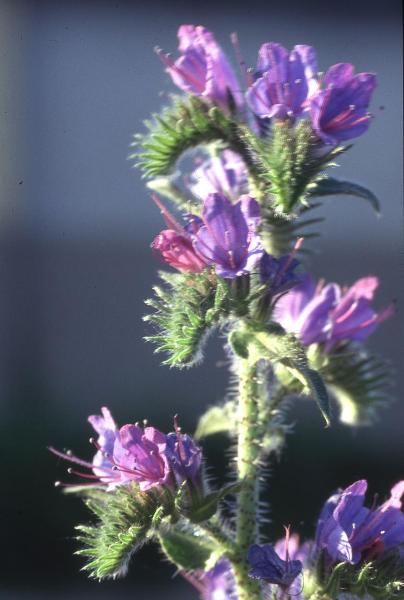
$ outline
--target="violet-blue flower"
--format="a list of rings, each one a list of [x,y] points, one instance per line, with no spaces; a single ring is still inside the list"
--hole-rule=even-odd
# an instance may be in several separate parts
[[[209,99],[227,111],[229,107],[229,94],[231,94],[237,106],[242,106],[242,97],[236,76],[223,51],[216,41],[212,33],[202,26],[182,25],[178,31],[180,57],[175,62],[167,55],[159,51],[159,55],[167,66],[167,71],[176,85],[183,91]]]
[[[288,589],[297,577],[301,574],[303,566],[301,560],[292,560],[288,555],[285,560],[281,559],[274,547],[270,544],[254,544],[248,549],[247,559],[250,564],[251,568],[249,572],[250,577],[262,580],[268,583],[279,585],[282,589]]]
[[[96,443],[99,449],[92,460],[94,474],[98,476],[102,481],[105,474],[111,470],[111,464],[106,456],[111,456],[113,452],[115,442],[118,435],[118,429],[108,407],[101,407],[101,415],[92,415],[88,417],[88,421],[99,435]]]
[[[371,73],[359,73],[354,76],[354,66],[348,63],[339,63],[331,67],[326,73],[323,80],[324,89],[320,90],[310,98],[310,109],[313,128],[319,137],[327,144],[335,144],[359,136],[367,130],[371,119],[368,109],[370,101],[376,85],[376,76]]]
[[[203,162],[192,174],[188,183],[188,187],[194,195],[203,201],[210,193],[219,193],[223,194],[234,201],[238,199],[240,195],[245,194],[247,187],[248,174],[245,164],[239,155],[232,151],[227,149],[220,153],[218,156]]]
[[[189,435],[182,433],[175,420],[175,432],[169,433],[166,438],[166,455],[176,478],[178,484],[180,484],[185,480],[189,480],[196,483],[200,474],[202,458],[202,450]]]
[[[290,53],[279,44],[271,42],[262,45],[259,51],[259,57],[257,67],[258,78],[247,91],[247,101],[251,109],[258,117],[265,118],[277,117],[283,119],[287,117],[298,117],[305,108],[307,99],[317,87],[316,75],[317,69],[315,51],[311,46],[303,45],[297,45]]]
[[[278,258],[266,253],[262,256],[260,263],[260,278],[263,283],[268,283],[269,289],[269,293],[273,296],[281,294],[285,292],[300,282],[300,275],[294,272],[299,265],[301,263],[291,255],[285,255]]]
[[[278,301],[274,315],[275,319],[289,332],[298,336],[305,345],[309,345],[313,343],[323,343],[328,351],[335,347],[340,341],[363,341],[374,331],[380,323],[390,317],[394,312],[393,304],[388,306],[380,312],[376,312],[371,305],[376,290],[379,284],[378,278],[370,276],[360,279],[349,288],[342,288],[335,283],[316,285],[310,275],[304,273],[300,283]]]
[[[195,220],[195,228],[192,237],[194,249],[200,257],[208,263],[215,266],[217,275],[224,278],[233,278],[251,271],[264,253],[257,232],[259,220],[259,207],[257,202],[249,196],[243,196],[234,205],[225,195],[214,193],[208,196],[203,205],[201,219]]]
[[[402,506],[401,498],[404,493],[404,481],[400,481],[391,489],[391,498],[375,509],[364,508],[364,500],[367,487],[367,480],[359,480],[351,485],[341,492],[334,495],[327,501],[319,517],[316,534],[316,545],[319,550],[324,550],[332,562],[343,561],[356,564],[363,558],[372,560],[382,556],[384,552],[397,547],[404,543],[404,515],[401,510]]]

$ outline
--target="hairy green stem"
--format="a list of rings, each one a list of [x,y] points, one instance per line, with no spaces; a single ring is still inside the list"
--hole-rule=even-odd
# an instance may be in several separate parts
[[[246,359],[238,359],[236,370],[239,380],[238,446],[237,465],[238,477],[243,484],[238,496],[236,522],[236,543],[238,559],[233,562],[239,600],[252,600],[261,598],[260,586],[258,582],[248,577],[248,565],[246,559],[248,547],[257,541],[258,533],[257,511],[258,507],[258,490],[259,464],[262,432],[259,423],[259,403],[261,383],[257,364],[252,364]]]

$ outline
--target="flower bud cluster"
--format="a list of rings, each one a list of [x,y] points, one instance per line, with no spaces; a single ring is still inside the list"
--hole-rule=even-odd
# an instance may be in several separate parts
[[[101,415],[91,415],[88,420],[98,434],[98,440],[91,439],[97,450],[92,462],[85,461],[77,457],[70,452],[64,453],[51,448],[52,453],[71,462],[87,468],[90,472],[86,474],[71,470],[72,474],[79,475],[90,481],[89,485],[103,485],[110,492],[118,486],[136,482],[143,493],[155,488],[164,488],[174,493],[179,486],[188,481],[195,486],[201,486],[202,449],[187,435],[182,433],[176,423],[175,432],[166,435],[150,425],[142,427],[138,424],[128,424],[118,428],[108,408],[102,406]]]

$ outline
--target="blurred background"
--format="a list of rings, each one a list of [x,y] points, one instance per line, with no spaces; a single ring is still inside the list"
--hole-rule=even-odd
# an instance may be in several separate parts
[[[379,82],[372,108],[376,117],[370,129],[341,160],[337,175],[367,185],[380,197],[384,214],[379,220],[365,202],[354,198],[329,198],[319,213],[326,217],[318,254],[311,258],[311,269],[317,276],[348,283],[369,272],[380,276],[379,307],[397,298],[398,314],[371,338],[370,346],[393,361],[397,370],[396,402],[375,427],[356,431],[338,425],[326,432],[314,406],[307,401],[294,408],[290,416],[296,427],[281,461],[274,463],[269,488],[273,519],[267,534],[279,538],[284,523],[309,537],[323,501],[336,487],[363,477],[369,478],[371,492],[386,496],[392,484],[404,475],[402,197],[401,2],[393,0],[376,3],[342,0],[335,3],[301,1],[164,2],[38,1],[0,0],[0,411],[0,438],[3,476],[0,496],[2,533],[0,598],[197,598],[195,593],[151,547],[140,551],[126,580],[103,584],[88,581],[79,571],[82,562],[75,556],[74,525],[88,518],[79,500],[66,497],[52,486],[55,479],[66,479],[65,467],[46,450],[47,445],[73,448],[78,455],[90,457],[88,416],[108,404],[120,424],[148,417],[155,425],[167,430],[177,412],[185,429],[194,430],[196,415],[223,396],[228,375],[218,343],[211,339],[203,365],[183,373],[161,367],[152,347],[141,340],[147,329],[141,319],[160,265],[148,246],[163,224],[128,156],[132,133],[143,130],[142,121],[159,108],[173,88],[152,48],[157,44],[168,51],[176,51],[176,30],[180,23],[205,24],[232,55],[228,34],[237,30],[247,64],[254,65],[259,44],[273,39],[288,47],[301,42],[316,46],[321,69],[340,61],[353,61],[358,71],[377,71]],[[217,435],[204,446],[218,476],[225,472],[227,440]]]

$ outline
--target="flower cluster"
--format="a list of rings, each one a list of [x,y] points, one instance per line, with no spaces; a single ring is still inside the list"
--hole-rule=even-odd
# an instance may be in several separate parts
[[[168,229],[161,232],[152,243],[152,247],[159,250],[166,262],[180,270],[197,273],[202,271],[209,266],[215,266],[217,275],[221,277],[231,279],[251,271],[263,255],[263,250],[257,232],[259,220],[259,207],[257,202],[249,196],[242,196],[236,203],[232,203],[227,197],[222,194],[216,192],[208,195],[202,207],[201,217],[194,215],[187,215],[188,224],[184,227],[178,226],[174,229]]]
[[[137,424],[127,424],[118,429],[108,408],[102,407],[102,415],[93,415],[87,418],[99,436],[97,440],[91,439],[97,450],[92,462],[82,460],[70,452],[64,453],[50,447],[52,452],[63,459],[86,468],[94,473],[82,473],[69,469],[70,473],[78,475],[90,481],[90,485],[104,485],[109,491],[114,490],[117,486],[135,482],[139,485],[139,489],[144,492],[156,487],[165,487],[172,490],[186,480],[196,483],[200,477],[202,454],[201,450],[189,436],[182,433],[176,423],[175,432],[166,435],[151,426],[141,427]]]
[[[378,278],[370,276],[362,278],[348,288],[341,288],[336,282],[325,285],[321,280],[317,285],[310,275],[306,274],[301,277],[300,283],[278,301],[274,315],[275,319],[289,332],[299,337],[303,344],[307,346],[315,343],[324,345],[326,351],[330,351],[342,341],[363,341],[376,329],[379,324],[394,314],[394,305],[389,305],[378,313],[372,308],[371,303],[379,283]]]
[[[223,406],[211,407],[199,422],[195,437],[224,431],[237,438],[236,482],[211,490],[203,477],[202,450],[192,437],[182,432],[175,417],[173,431],[166,434],[144,422],[117,426],[107,407],[88,419],[99,437],[90,440],[97,450],[89,462],[69,452],[50,451],[82,469],[69,468],[69,472],[85,479],[88,487],[104,488],[84,491],[98,524],[78,527],[89,574],[100,579],[125,574],[131,555],[147,541],[157,542],[168,559],[197,590],[202,600],[237,600],[243,598],[355,600],[374,597],[369,591],[366,568],[377,585],[377,598],[387,598],[391,589],[404,589],[404,569],[391,568],[392,552],[401,559],[404,545],[403,480],[395,485],[388,501],[368,509],[364,504],[367,482],[363,479],[329,497],[320,514],[314,539],[304,543],[286,527],[286,536],[273,544],[260,542],[259,483],[265,458],[282,444],[287,427],[280,416],[290,394],[309,393],[316,401],[328,425],[331,421],[329,395],[367,415],[379,399],[385,376],[382,366],[353,342],[363,342],[395,311],[392,304],[379,311],[372,304],[379,282],[376,276],[363,277],[349,287],[314,280],[308,273],[300,273],[296,255],[303,241],[301,230],[319,219],[298,221],[303,212],[318,206],[310,200],[315,196],[353,192],[378,206],[373,194],[361,186],[325,176],[324,171],[345,148],[339,144],[365,133],[371,120],[368,109],[377,80],[373,73],[355,73],[352,64],[338,63],[319,75],[315,50],[310,45],[297,45],[290,51],[273,41],[261,45],[255,69],[245,70],[235,35],[231,36],[245,77],[246,89],[242,90],[228,59],[211,32],[202,26],[182,25],[178,32],[180,57],[174,59],[157,49],[175,86],[193,98],[173,99],[172,106],[148,124],[149,135],[136,137],[138,165],[151,180],[148,186],[170,199],[185,212],[179,220],[153,195],[167,226],[153,239],[152,246],[177,273],[162,273],[163,286],[154,288],[155,297],[146,302],[155,312],[145,317],[158,331],[147,338],[168,355],[166,365],[188,367],[199,358],[204,340],[216,326],[227,339],[227,352],[238,388]],[[196,148],[210,153],[178,186],[171,176],[183,154]],[[225,513],[220,507],[229,495],[237,495],[237,503],[228,502]]]
[[[384,558],[389,551],[402,548],[404,541],[404,517],[401,499],[404,493],[404,481],[400,481],[392,488],[390,498],[379,506],[365,507],[364,502],[367,485],[367,480],[360,480],[333,495],[327,500],[320,514],[317,525],[315,539],[301,544],[297,534],[290,535],[287,529],[287,536],[274,544],[252,545],[248,552],[248,560],[251,566],[250,576],[287,591],[290,596],[304,598],[304,582],[299,578],[304,569],[315,574],[316,565],[320,560],[323,570],[329,571],[337,564],[342,562],[359,567],[360,563],[372,562],[376,564]]]
[[[216,104],[224,111],[238,109],[241,116],[245,116],[245,103],[258,119],[295,119],[305,117],[310,120],[314,132],[322,143],[334,145],[361,135],[368,128],[371,118],[368,108],[377,82],[373,73],[354,73],[354,66],[348,63],[339,63],[331,66],[323,76],[319,76],[315,49],[307,45],[296,45],[290,53],[282,45],[273,42],[265,43],[259,48],[257,64],[252,79],[248,77],[248,88],[245,94],[245,102],[235,75],[223,51],[217,43],[212,33],[200,26],[182,25],[178,32],[180,57],[174,62],[168,54],[158,51],[175,85],[185,92],[202,97]]]
[[[367,487],[367,480],[359,480],[342,491],[330,497],[324,506],[319,518],[316,534],[316,546],[319,551],[325,551],[329,561],[334,563],[340,561],[356,564],[363,560],[374,560],[382,557],[387,551],[392,550],[404,544],[404,515],[401,510],[402,506],[401,498],[404,493],[404,481],[400,481],[392,488],[390,498],[378,507],[369,509],[364,506],[364,500]]]

